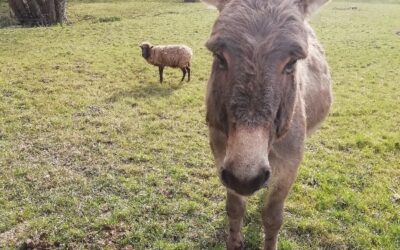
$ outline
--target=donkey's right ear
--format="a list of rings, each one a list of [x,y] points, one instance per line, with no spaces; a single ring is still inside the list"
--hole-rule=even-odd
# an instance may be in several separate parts
[[[316,11],[329,2],[331,1],[329,0],[296,0],[295,2],[299,7],[301,11],[304,15],[307,19],[308,18],[313,15]]]
[[[221,12],[223,8],[230,0],[200,0],[215,7]]]

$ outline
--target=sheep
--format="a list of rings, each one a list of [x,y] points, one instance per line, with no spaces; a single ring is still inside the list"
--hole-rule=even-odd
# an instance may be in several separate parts
[[[188,83],[190,80],[190,71],[191,59],[193,54],[191,48],[185,45],[153,45],[148,42],[143,42],[140,46],[142,53],[143,58],[149,63],[159,67],[160,83],[164,82],[163,81],[163,70],[165,66],[176,68],[181,68],[183,75],[181,82],[185,79],[186,73],[188,74]]]

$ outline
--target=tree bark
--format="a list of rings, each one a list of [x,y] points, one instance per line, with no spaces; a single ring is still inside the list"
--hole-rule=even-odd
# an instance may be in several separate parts
[[[29,10],[30,16],[29,20],[30,19],[32,22],[36,22],[33,24],[37,25],[41,26],[46,24],[42,22],[45,21],[45,18],[41,11],[39,4],[35,1],[37,0],[30,0],[26,2]]]
[[[66,19],[66,13],[65,6],[66,0],[54,0],[55,4],[56,16],[56,22],[61,23],[63,23]]]
[[[65,8],[66,0],[8,0],[10,8],[18,22],[23,25],[34,26],[45,26],[52,25],[58,23],[63,23],[66,19],[66,12]]]

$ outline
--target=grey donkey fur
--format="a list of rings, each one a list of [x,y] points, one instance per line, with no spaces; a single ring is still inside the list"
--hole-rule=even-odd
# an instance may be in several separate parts
[[[330,72],[325,57],[324,52],[306,19],[329,0],[204,0],[204,2],[214,5],[220,12],[206,46],[214,55],[212,70],[207,87],[206,108],[206,119],[208,124],[210,144],[221,181],[227,189],[227,198],[226,207],[229,223],[229,231],[227,242],[227,249],[240,249],[244,247],[241,229],[247,196],[262,188],[267,187],[265,203],[262,212],[262,217],[264,228],[264,250],[276,249],[278,233],[283,221],[283,212],[284,202],[296,177],[298,168],[302,160],[306,136],[314,131],[328,114],[332,101]]]

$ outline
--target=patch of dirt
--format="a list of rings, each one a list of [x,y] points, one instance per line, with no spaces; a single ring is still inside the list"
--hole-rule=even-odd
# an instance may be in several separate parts
[[[90,105],[82,111],[75,112],[72,116],[73,118],[82,117],[97,117],[103,115],[105,112],[105,108],[98,106],[94,105]]]
[[[306,185],[312,187],[318,187],[320,186],[320,182],[315,178],[311,177],[312,178],[308,178],[305,182]]]
[[[79,249],[83,247],[86,249],[109,248],[113,249],[134,250],[133,246],[128,245],[122,248],[117,242],[133,229],[131,227],[123,223],[115,225],[105,225],[98,231],[88,232],[86,237],[81,242],[71,242],[66,244],[58,242],[50,242],[47,235],[43,233],[33,237],[20,241],[21,237],[21,231],[26,230],[27,224],[23,223],[16,226],[12,229],[4,233],[0,234],[0,246],[15,245],[21,250],[36,250],[65,249]]]
[[[89,249],[98,248],[100,247],[101,249],[106,248],[117,249],[130,250],[134,250],[134,247],[129,245],[121,248],[117,242],[120,239],[126,235],[130,230],[131,232],[131,227],[124,224],[125,223],[121,223],[116,225],[104,225],[100,230],[100,232],[96,231],[90,232],[88,234],[83,241],[85,248]],[[69,244],[67,249],[75,249],[81,247],[82,245]],[[100,235],[100,238],[97,238],[98,235]]]
[[[393,194],[392,197],[392,202],[395,203],[399,203],[400,205],[400,194]]]
[[[19,224],[18,224],[11,229],[7,231],[0,234],[0,246],[5,246],[8,244],[16,244],[18,240],[19,235],[21,235],[27,228],[27,224],[25,223],[21,223]]]
[[[34,250],[39,249],[43,250],[52,249],[60,247],[60,244],[56,242],[57,243],[52,244],[46,241],[46,237],[44,234],[40,236],[33,239],[28,239],[24,242],[22,244],[19,248],[19,249],[28,250]]]

